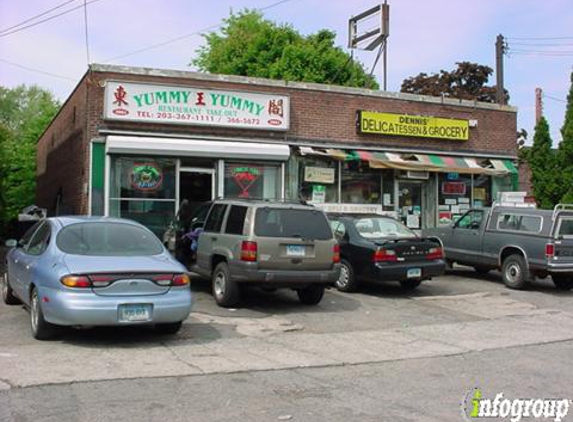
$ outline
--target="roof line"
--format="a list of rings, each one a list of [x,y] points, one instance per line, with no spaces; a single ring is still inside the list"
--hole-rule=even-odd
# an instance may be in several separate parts
[[[231,75],[225,75],[213,74],[191,71],[174,70],[154,68],[123,66],[119,65],[99,64],[90,64],[90,69],[95,72],[110,73],[120,73],[134,75],[141,75],[161,77],[174,77],[216,82],[222,82],[284,88],[328,92],[351,95],[357,95],[407,101],[438,104],[471,108],[476,108],[517,113],[517,107],[484,102],[447,98],[396,92],[380,91],[368,89],[316,83],[297,82],[250,77]]]

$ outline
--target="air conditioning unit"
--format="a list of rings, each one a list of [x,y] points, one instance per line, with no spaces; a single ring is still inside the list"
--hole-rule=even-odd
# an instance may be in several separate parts
[[[425,180],[429,179],[429,172],[427,171],[418,171],[411,170],[407,171],[404,171],[401,173],[401,177],[409,179]]]

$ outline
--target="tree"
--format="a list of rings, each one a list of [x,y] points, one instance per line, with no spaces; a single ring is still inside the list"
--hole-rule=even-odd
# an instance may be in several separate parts
[[[60,105],[50,92],[36,86],[28,87],[22,85],[12,89],[0,87],[0,139],[0,150],[2,155],[0,163],[0,173],[2,177],[2,187],[4,204],[2,217],[4,223],[16,217],[21,209],[35,202],[36,170],[36,142],[58,110]]]
[[[561,129],[562,140],[559,145],[558,154],[558,159],[560,166],[563,183],[563,195],[560,200],[564,203],[573,203],[573,72],[571,72],[570,78],[571,84],[567,99],[567,104],[564,123]]]
[[[552,209],[560,198],[560,192],[556,169],[557,159],[555,152],[552,148],[552,141],[550,135],[549,126],[547,120],[542,116],[535,128],[534,138],[532,147],[527,151],[526,158],[531,171],[531,179],[534,196],[539,207],[546,209]]]
[[[226,19],[220,33],[212,32],[204,36],[207,44],[197,49],[197,56],[192,62],[199,70],[212,73],[237,75],[306,82],[327,83],[347,86],[379,88],[376,81],[366,73],[362,65],[352,60],[350,56],[339,47],[334,47],[335,33],[328,30],[322,30],[305,37],[288,25],[279,25],[267,20],[257,11],[245,10],[236,14],[232,14]]]
[[[401,88],[401,92],[433,96],[443,96],[452,98],[490,102],[496,102],[496,87],[486,85],[493,71],[489,66],[468,62],[457,62],[457,69],[450,72],[443,70],[436,74],[429,75],[425,73],[421,73],[416,76],[405,79],[402,84]],[[509,96],[506,89],[506,99],[509,100]]]

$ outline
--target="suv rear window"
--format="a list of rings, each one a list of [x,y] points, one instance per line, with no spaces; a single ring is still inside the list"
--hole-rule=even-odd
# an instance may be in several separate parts
[[[321,211],[300,209],[276,208],[261,208],[257,210],[255,218],[255,235],[265,237],[298,237],[306,239],[321,240],[327,240],[332,239],[332,232],[325,216]]]

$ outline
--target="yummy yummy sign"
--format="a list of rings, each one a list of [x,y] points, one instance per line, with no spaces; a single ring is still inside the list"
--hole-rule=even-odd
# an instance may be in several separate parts
[[[245,92],[225,91],[175,86],[156,85],[119,82],[108,82],[106,86],[105,109],[105,118],[109,120],[197,125],[240,127],[254,129],[285,130],[289,129],[290,106],[289,97]]]

